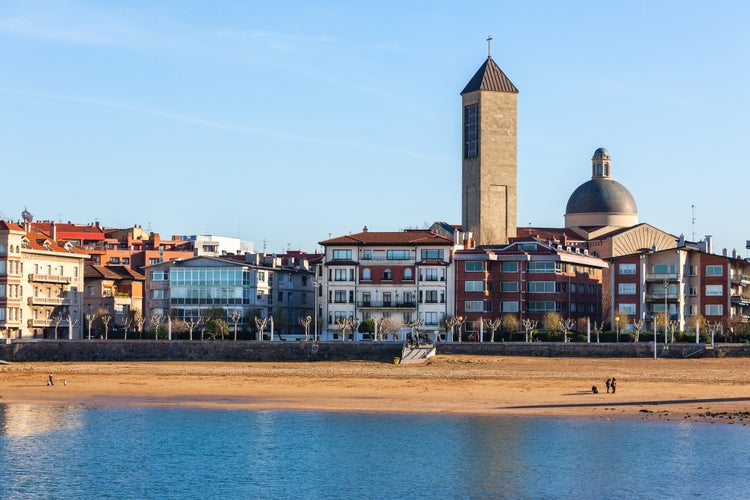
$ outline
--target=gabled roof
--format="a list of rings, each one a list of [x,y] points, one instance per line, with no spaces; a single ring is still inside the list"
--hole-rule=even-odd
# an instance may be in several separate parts
[[[121,280],[123,279],[141,281],[145,281],[145,276],[125,266],[106,266],[90,264],[86,263],[84,274],[85,279],[102,279]]]
[[[373,232],[367,231],[320,241],[319,244],[324,246],[341,245],[356,245],[356,246],[369,245],[454,245],[453,240],[441,236],[430,230],[407,230],[399,232]]]
[[[490,56],[475,74],[463,90],[461,94],[482,90],[483,91],[493,91],[513,93],[518,93],[519,91],[494,61]]]

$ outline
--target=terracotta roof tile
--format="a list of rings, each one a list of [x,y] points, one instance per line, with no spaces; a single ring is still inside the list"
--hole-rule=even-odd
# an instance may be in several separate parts
[[[342,245],[395,245],[453,245],[453,241],[437,234],[429,230],[408,230],[399,232],[373,232],[367,231],[338,237],[318,242],[323,246]]]

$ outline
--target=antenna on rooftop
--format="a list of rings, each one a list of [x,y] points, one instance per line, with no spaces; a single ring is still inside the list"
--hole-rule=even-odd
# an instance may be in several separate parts
[[[692,240],[694,243],[695,239],[695,204],[691,205],[692,215]]]

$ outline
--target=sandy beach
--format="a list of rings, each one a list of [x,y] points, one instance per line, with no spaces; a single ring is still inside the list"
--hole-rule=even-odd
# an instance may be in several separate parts
[[[23,403],[110,406],[180,406],[248,409],[464,414],[566,417],[606,419],[682,420],[750,424],[750,360],[743,358],[704,359],[633,359],[547,358],[438,355],[422,365],[398,365],[366,361],[300,363],[148,362],[108,363],[14,363],[0,366],[0,403]],[[617,394],[606,394],[605,380],[613,375],[617,380]],[[52,372],[54,385],[49,387],[46,380]],[[592,385],[598,386],[599,394],[592,393]]]

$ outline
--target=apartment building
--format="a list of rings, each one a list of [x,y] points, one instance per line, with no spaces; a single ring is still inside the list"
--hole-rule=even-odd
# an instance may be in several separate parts
[[[489,320],[509,315],[515,316],[520,326],[525,319],[541,321],[547,312],[557,312],[565,318],[589,318],[592,323],[601,321],[601,288],[604,271],[608,268],[607,262],[588,254],[587,250],[577,247],[565,246],[532,237],[518,239],[506,246],[485,246],[457,251],[455,255],[456,279],[456,306],[455,315],[465,319],[461,337],[475,338],[482,330],[482,320]]]
[[[400,325],[396,333],[398,340],[415,325],[423,332],[433,337],[444,334],[444,321],[453,311],[453,257],[454,241],[429,230],[407,230],[400,232],[371,232],[365,227],[362,232],[320,241],[325,250],[319,275],[321,339],[329,340],[342,339],[342,322],[347,318],[355,318],[358,323],[371,319],[378,322],[384,318],[392,318],[391,323]],[[356,340],[365,339],[354,328],[354,332],[346,331],[347,336]]]
[[[255,330],[254,318],[272,318],[275,335],[298,338],[304,336],[304,329],[298,319],[313,315],[314,308],[313,273],[304,259],[284,259],[274,255],[248,254],[221,257],[198,256],[186,259],[166,261],[146,266],[146,282],[144,306],[146,317],[167,316],[189,320],[205,316],[208,310],[220,308],[224,310],[228,322],[235,312],[240,314],[240,322],[246,329]]]
[[[33,227],[29,220],[21,223],[0,221],[0,332],[7,338],[82,338],[82,324],[84,273],[84,262],[89,256],[72,244],[56,241],[52,236]]]
[[[143,310],[143,290],[146,276],[125,266],[102,266],[86,262],[85,269],[84,309],[87,315],[103,313],[109,314],[112,318],[111,328],[122,328],[132,313]]]
[[[682,237],[676,248],[648,251],[612,258],[610,293],[613,299],[613,311],[618,311],[633,320],[644,319],[652,325],[655,314],[667,312],[669,319],[678,322],[678,331],[695,331],[694,317],[699,316],[711,323],[720,322],[723,328],[729,328],[734,322],[750,320],[750,262],[735,255],[718,255],[685,243]]]

